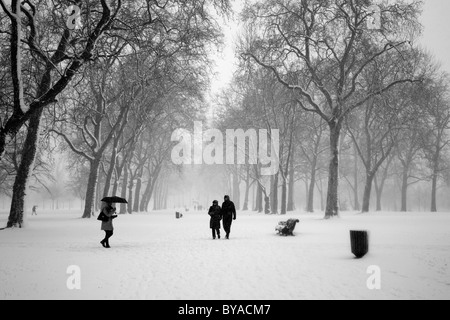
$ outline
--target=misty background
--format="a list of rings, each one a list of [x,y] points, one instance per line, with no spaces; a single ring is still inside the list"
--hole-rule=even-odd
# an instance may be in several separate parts
[[[27,185],[24,210],[29,213],[35,204],[42,210],[77,210],[86,217],[90,212],[98,212],[100,199],[111,194],[126,197],[131,204],[120,208],[121,213],[150,212],[154,210],[207,208],[215,199],[221,200],[228,193],[239,209],[276,214],[297,210],[323,212],[326,208],[329,158],[329,135],[326,123],[316,116],[301,109],[289,90],[278,84],[273,74],[253,61],[243,57],[243,51],[272,45],[255,38],[267,36],[256,32],[253,40],[250,30],[265,23],[252,16],[252,3],[215,1],[203,13],[195,0],[188,9],[178,11],[179,16],[168,17],[166,12],[155,10],[155,15],[167,20],[164,24],[148,30],[138,24],[148,16],[137,1],[134,5],[135,13],[124,17],[130,21],[136,18],[135,32],[123,43],[113,38],[100,41],[95,61],[87,62],[87,66],[58,98],[58,102],[43,109],[38,127],[40,136],[32,171]],[[354,112],[345,122],[340,144],[339,206],[342,211],[361,211],[363,204],[368,170],[366,152],[378,166],[373,174],[373,187],[369,195],[370,211],[449,211],[450,165],[449,127],[450,115],[448,76],[450,69],[449,50],[450,2],[442,0],[426,0],[409,19],[417,18],[423,26],[422,34],[408,30],[394,36],[412,39],[412,46],[401,53],[414,73],[427,78],[420,88],[406,85],[388,93],[370,107],[377,112]],[[277,128],[282,132],[281,172],[275,176],[266,178],[258,176],[258,170],[248,165],[232,166],[175,166],[170,159],[172,132],[180,127],[192,130],[195,120],[203,121],[205,125],[222,129]],[[0,210],[6,213],[10,209],[14,182],[24,153],[23,146],[27,137],[27,123],[8,144],[0,163]],[[8,33],[1,33],[1,114],[3,126],[13,110],[13,86],[9,78],[10,70]],[[25,100],[33,102],[33,93],[39,91],[39,76],[42,71],[35,53],[31,53],[23,46]],[[61,31],[55,26],[67,17],[57,13],[65,8],[65,1],[59,1],[56,10],[45,9],[45,1],[37,1],[43,12],[36,20],[49,22],[53,26],[48,34],[41,32],[41,47],[50,42],[58,43]],[[189,13],[199,17],[206,13],[210,19],[186,28]],[[0,10],[0,31],[9,30],[8,17]],[[55,79],[67,70],[66,62],[62,61],[52,73]],[[84,29],[75,31],[75,37],[82,39],[90,32],[86,29],[87,20],[83,17]],[[403,118],[387,129],[388,120],[401,113]],[[178,28],[178,33],[162,36],[164,27]],[[84,49],[81,40],[68,53]],[[389,73],[396,67],[383,60]],[[372,135],[372,142],[368,141],[368,127]],[[437,145],[439,155],[431,148]]]

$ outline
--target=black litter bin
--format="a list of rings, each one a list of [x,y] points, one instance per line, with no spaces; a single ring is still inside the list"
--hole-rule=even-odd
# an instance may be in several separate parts
[[[351,241],[351,249],[353,254],[359,259],[363,258],[369,251],[369,232],[367,231],[350,231]]]

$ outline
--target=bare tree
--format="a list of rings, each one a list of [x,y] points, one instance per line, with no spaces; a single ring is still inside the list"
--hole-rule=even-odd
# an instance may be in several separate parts
[[[115,9],[111,7],[106,0],[101,0],[100,3],[89,2],[89,9],[83,12],[89,15],[90,24],[85,26],[82,31],[76,32],[66,27],[58,34],[44,35],[43,29],[49,30],[48,23],[55,23],[57,19],[57,12],[65,9],[60,1],[56,8],[47,8],[44,0],[35,5],[30,1],[11,0],[11,9],[6,5],[5,1],[1,0],[0,5],[10,21],[11,28],[10,34],[11,58],[11,75],[13,87],[14,103],[12,113],[5,118],[0,129],[0,159],[4,154],[7,138],[15,135],[26,122],[33,118],[36,123],[44,108],[54,103],[58,95],[65,90],[85,64],[95,58],[94,56],[97,43],[104,33],[109,30],[122,7],[122,1],[118,0]],[[25,99],[22,63],[22,59],[25,50],[33,55],[43,67],[41,79],[37,87],[36,94],[30,99]],[[75,0],[74,4],[81,5],[81,0]]]
[[[309,1],[303,0],[298,3],[286,0],[267,0],[256,5],[250,5],[246,8],[244,18],[252,29],[243,45],[242,52],[243,56],[272,71],[279,82],[298,95],[298,102],[304,110],[315,113],[324,119],[329,126],[330,138],[330,160],[326,218],[339,215],[338,187],[339,183],[339,143],[344,119],[355,110],[365,105],[370,100],[402,83],[415,81],[415,78],[402,76],[382,82],[368,90],[360,91],[361,86],[366,87],[361,76],[364,71],[376,64],[388,53],[396,54],[400,57],[413,36],[404,32],[407,28],[412,34],[418,27],[419,1],[408,4],[382,5],[381,10],[383,25],[376,31],[368,27],[368,21],[372,17],[367,8],[373,1]],[[299,85],[297,79],[306,78],[306,85]],[[321,93],[314,96],[312,91]]]
[[[307,202],[306,211],[311,213],[314,212],[314,206],[315,192],[317,180],[317,174],[320,168],[320,164],[321,156],[328,150],[328,146],[324,145],[325,125],[326,125],[322,119],[313,114],[303,115],[303,118],[300,122],[300,128],[298,137],[300,148],[305,164],[300,166],[307,170],[305,173],[305,178],[307,177],[309,184],[307,188]],[[301,136],[304,136],[308,134],[308,139],[301,139]]]
[[[89,218],[92,216],[94,205],[96,198],[97,185],[100,167],[105,151],[109,148],[114,136],[120,134],[127,123],[128,115],[130,109],[138,95],[140,88],[132,84],[126,96],[124,95],[125,87],[118,89],[117,82],[113,83],[110,70],[116,67],[117,58],[113,57],[108,59],[97,67],[97,70],[91,69],[87,97],[84,93],[80,95],[81,107],[73,107],[69,104],[67,111],[67,115],[57,121],[61,124],[59,128],[55,128],[50,130],[62,138],[76,155],[83,157],[90,163],[90,173],[86,195],[86,203],[83,218]],[[71,132],[77,133],[75,141],[66,133]],[[115,75],[119,75],[123,74],[123,70],[119,68]],[[90,102],[92,96],[94,99]],[[119,104],[119,108],[115,107]]]
[[[349,121],[353,125],[347,124],[348,130],[356,147],[365,169],[366,180],[363,198],[362,212],[369,212],[370,206],[371,193],[373,185],[373,181],[380,167],[386,160],[394,149],[399,131],[400,120],[399,113],[400,108],[391,108],[393,103],[381,98],[373,98],[368,104],[361,116],[360,120],[354,116]],[[354,132],[359,130],[359,136]]]
[[[426,119],[430,126],[427,134],[422,136],[422,143],[423,151],[428,162],[428,165],[431,171],[431,212],[437,212],[437,200],[438,180],[448,168],[443,160],[444,156],[444,149],[450,144],[450,140],[448,136],[448,132],[450,120],[450,111],[449,107],[450,100],[448,95],[449,89],[449,82],[447,74],[438,74],[435,80],[426,84],[426,88],[424,94],[425,98],[423,104],[426,114]]]

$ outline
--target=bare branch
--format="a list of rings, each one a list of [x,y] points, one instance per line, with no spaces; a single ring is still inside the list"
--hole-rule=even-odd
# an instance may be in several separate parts
[[[63,138],[66,142],[72,151],[77,154],[85,158],[90,161],[94,161],[94,158],[90,156],[84,152],[77,149],[66,135],[54,129],[52,129],[48,131],[51,132],[52,132]]]

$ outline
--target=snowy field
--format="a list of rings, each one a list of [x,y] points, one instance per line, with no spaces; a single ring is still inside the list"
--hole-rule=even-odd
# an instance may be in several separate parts
[[[450,214],[410,214],[388,213],[364,215],[345,214],[339,219],[324,222],[321,214],[314,215],[296,214],[286,217],[239,213],[232,230],[231,240],[211,240],[208,215],[199,213],[189,213],[181,220],[176,220],[173,212],[162,212],[145,215],[122,216],[115,221],[116,232],[111,241],[112,249],[103,249],[99,243],[103,235],[98,221],[80,220],[78,212],[54,214],[41,214],[37,217],[28,217],[27,229],[0,231],[0,299],[227,299],[269,299],[273,300],[306,299],[450,299]],[[350,229],[366,229],[371,231],[371,253],[363,260],[355,260],[350,251],[349,233]],[[302,221],[297,227],[295,237],[284,238],[276,235],[274,229],[278,221],[290,217],[298,218]],[[72,265],[79,266],[81,271],[81,290],[69,290],[66,284],[68,277],[67,268]],[[371,266],[379,266],[381,270],[381,290],[369,290],[367,286],[367,269]],[[0,217],[0,227],[5,225],[7,216],[4,212]]]

